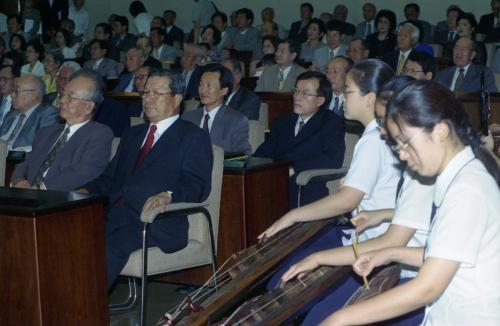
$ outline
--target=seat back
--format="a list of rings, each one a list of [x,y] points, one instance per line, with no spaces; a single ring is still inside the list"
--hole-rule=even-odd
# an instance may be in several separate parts
[[[349,168],[353,157],[355,147],[360,137],[358,134],[345,132],[345,151],[344,158],[343,167]],[[330,194],[334,193],[338,191],[340,187],[340,180],[333,180],[326,183],[328,189]]]
[[[185,100],[184,103],[184,112],[192,111],[196,109],[200,104],[200,102],[194,99],[189,99],[191,100]]]
[[[437,58],[438,58],[442,57],[443,51],[443,46],[440,44],[430,44],[433,49],[434,53],[434,57]]]
[[[208,198],[209,204],[208,210],[211,216],[214,237],[215,239],[215,248],[217,248],[218,228],[219,224],[220,206],[221,192],[223,173],[223,169],[224,153],[223,149],[215,145],[212,145],[214,159],[213,163],[211,191]],[[208,232],[208,226],[205,218],[199,214],[195,214],[188,217],[190,225],[188,233],[188,238],[190,242],[193,240],[198,241],[210,248],[210,240]]]
[[[141,117],[130,117],[130,126],[135,126],[140,124],[145,123],[145,119]]]
[[[487,57],[487,61],[486,66],[491,69],[494,64],[496,51],[496,44],[494,43],[485,43],[486,53]]]
[[[259,110],[259,121],[261,122],[265,129],[267,129],[269,128],[268,121],[268,104],[263,102],[261,102]]]
[[[121,138],[119,137],[114,137],[112,141],[111,149],[110,162],[113,159],[116,154]]]
[[[253,120],[249,120],[249,142],[251,146],[252,150],[252,153],[256,151],[259,146],[264,142],[265,134],[265,128],[262,122],[260,121]]]
[[[8,153],[8,145],[6,140],[0,140],[0,186],[5,186],[5,174],[6,164],[6,160]]]

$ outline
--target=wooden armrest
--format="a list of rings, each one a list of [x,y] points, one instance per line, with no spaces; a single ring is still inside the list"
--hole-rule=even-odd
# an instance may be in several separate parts
[[[347,174],[348,168],[344,167],[337,169],[314,169],[301,172],[297,175],[296,180],[297,185],[302,186],[306,185],[310,182],[325,182],[334,180],[339,179]]]
[[[166,206],[165,213],[180,211],[204,207],[208,206],[208,201],[200,203],[172,203]],[[157,207],[152,210],[146,213],[141,213],[140,218],[142,222],[149,223],[153,223],[157,217],[164,213],[160,213],[160,209],[161,208]]]

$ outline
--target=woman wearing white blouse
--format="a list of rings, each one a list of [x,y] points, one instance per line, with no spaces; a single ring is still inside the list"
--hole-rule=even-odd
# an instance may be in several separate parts
[[[28,43],[25,55],[27,64],[23,65],[20,70],[21,75],[32,74],[41,77],[45,74],[44,67],[43,63],[40,62],[40,58],[43,57],[44,49],[42,45],[37,41],[32,41]]]
[[[56,33],[55,38],[55,42],[56,40],[57,47],[62,53],[65,59],[72,59],[76,58],[76,54],[74,50],[71,48],[69,46],[71,42],[71,37],[68,31],[67,31],[63,29],[59,29]]]

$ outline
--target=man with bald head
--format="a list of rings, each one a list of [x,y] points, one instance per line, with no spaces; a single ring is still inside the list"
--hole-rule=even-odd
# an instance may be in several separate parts
[[[146,56],[143,48],[133,47],[127,51],[126,56],[126,71],[120,76],[118,84],[113,90],[113,93],[126,93],[135,92],[136,90],[134,86],[134,74],[136,70],[143,66]]]
[[[489,68],[481,65],[477,65],[472,62],[476,54],[476,50],[477,46],[475,41],[465,37],[461,37],[456,42],[453,49],[453,62],[455,66],[447,68],[438,72],[436,76],[435,80],[455,92],[479,92],[481,89],[481,72],[484,72],[484,77],[485,89],[491,92],[496,92],[497,90],[493,74]]]
[[[58,123],[39,130],[33,143],[33,151],[26,156],[25,161],[17,165],[12,177],[12,186],[21,188],[42,189],[65,191],[70,191],[98,177],[105,169],[109,160],[113,135],[112,131],[104,125],[91,120],[102,98],[101,76],[90,70],[82,70],[72,75],[60,97],[60,106],[59,115],[66,123]]]
[[[45,86],[43,81],[35,75],[29,74],[15,79],[12,95],[12,106],[14,109],[7,114],[0,129],[0,138],[7,141],[10,148],[23,151],[31,151],[31,147],[37,132],[40,128],[55,124],[58,120],[58,113],[57,109],[49,105],[44,105],[42,101],[45,91]]]

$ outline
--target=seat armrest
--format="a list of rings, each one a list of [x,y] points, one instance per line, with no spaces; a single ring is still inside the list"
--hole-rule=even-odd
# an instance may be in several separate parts
[[[298,174],[296,178],[296,183],[300,186],[304,186],[311,182],[325,182],[339,179],[347,174],[348,168],[343,167],[336,169],[313,169],[304,171]]]
[[[160,209],[161,208],[157,207],[146,213],[142,212],[140,217],[141,221],[147,223],[153,223],[158,216],[165,213],[181,211],[189,211],[189,210],[208,206],[210,202],[206,201],[201,203],[187,203],[183,202],[177,203],[172,203],[167,205],[164,213],[160,213]]]

